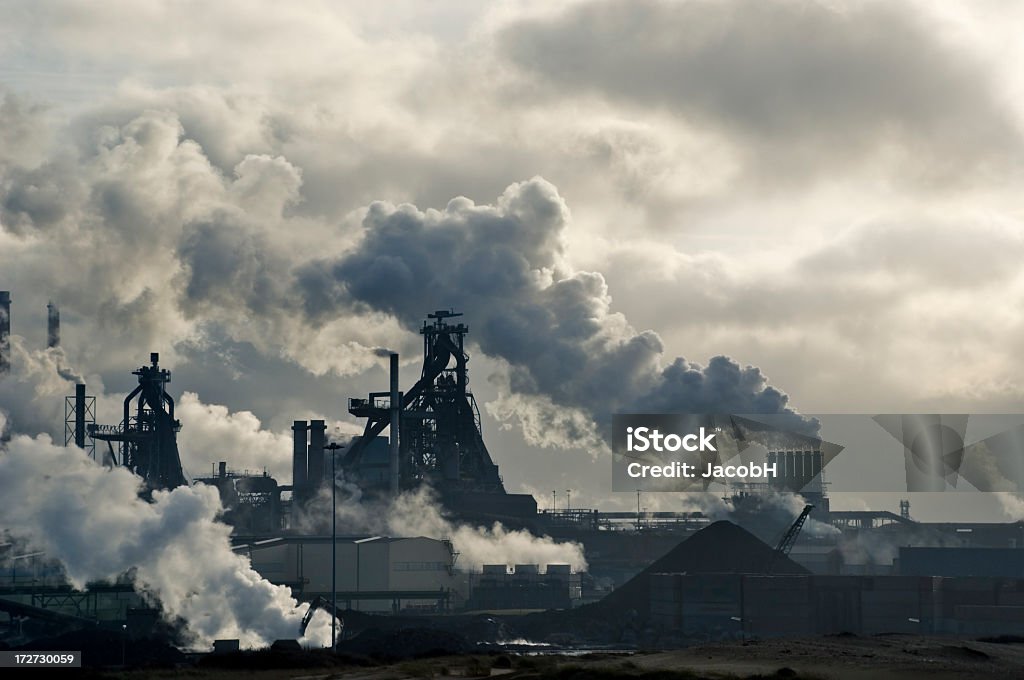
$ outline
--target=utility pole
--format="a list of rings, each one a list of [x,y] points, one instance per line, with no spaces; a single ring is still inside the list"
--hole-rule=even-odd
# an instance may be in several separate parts
[[[325,447],[331,451],[332,459],[332,477],[331,481],[332,499],[332,613],[331,611],[332,619],[331,625],[332,631],[331,643],[332,653],[336,652],[337,589],[336,586],[337,568],[337,560],[336,551],[337,547],[336,516],[336,471],[337,449],[342,448],[338,443],[333,442]]]

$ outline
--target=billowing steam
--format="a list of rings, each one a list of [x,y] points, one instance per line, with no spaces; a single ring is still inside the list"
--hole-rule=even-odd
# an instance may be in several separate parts
[[[481,350],[509,364],[508,386],[514,394],[528,396],[510,403],[505,412],[517,414],[534,443],[552,444],[552,430],[567,434],[564,443],[578,445],[588,422],[602,425],[615,412],[753,413],[790,413],[787,396],[771,386],[757,367],[743,367],[725,356],[714,357],[706,367],[680,358],[666,361],[662,342],[654,331],[637,332],[622,314],[612,311],[612,300],[602,274],[575,270],[567,262],[565,235],[569,222],[569,209],[553,185],[539,177],[509,186],[494,205],[477,205],[465,198],[454,198],[442,212],[376,202],[365,211],[363,241],[338,259],[317,261],[300,268],[297,280],[307,313],[315,319],[330,318],[351,304],[394,315],[409,330],[419,327],[425,310],[449,305],[465,313]],[[587,422],[550,414],[562,408],[586,414]]]
[[[1014,521],[1019,521],[1024,520],[1024,497],[1020,494],[1003,492],[996,494],[999,503],[1004,515]]]
[[[248,342],[267,355],[282,355],[315,373],[355,374],[377,363],[381,347],[403,342],[398,329],[416,330],[425,312],[449,306],[464,312],[479,350],[507,364],[503,399],[491,412],[521,425],[532,441],[544,444],[586,444],[612,413],[629,411],[767,413],[788,412],[786,395],[769,385],[760,370],[718,355],[704,365],[665,355],[661,339],[654,331],[638,331],[616,310],[602,273],[575,270],[566,244],[570,210],[554,185],[539,177],[510,185],[492,205],[477,205],[465,198],[453,198],[442,211],[378,202],[350,213],[362,216],[362,233],[321,217],[301,216],[303,170],[283,155],[247,155],[228,171],[211,162],[206,149],[188,136],[179,115],[169,110],[148,110],[127,119],[81,121],[96,133],[43,159],[0,158],[0,233],[7,241],[0,264],[12,280],[44,286],[78,324],[80,335],[102,334],[106,342],[87,350],[89,370],[106,371],[123,365],[124,347],[163,346],[172,365],[174,344],[199,344],[211,327],[233,341]],[[10,110],[11,124],[33,122],[26,107]],[[295,233],[321,248],[293,248]]]
[[[489,529],[455,522],[443,516],[440,503],[428,487],[421,487],[418,491],[404,493],[394,500],[369,502],[363,499],[358,487],[346,481],[339,472],[337,508],[338,524],[344,531],[399,536],[423,536],[437,539],[449,538],[459,555],[457,566],[464,569],[478,569],[485,564],[569,564],[580,572],[588,567],[581,544],[574,542],[556,542],[550,537],[538,537],[527,531],[508,529],[496,522]],[[305,529],[322,532],[324,518],[330,518],[330,490],[324,489],[317,498],[307,505],[305,515],[297,519]]]
[[[154,493],[152,504],[139,499],[140,480],[123,468],[107,469],[93,462],[80,449],[56,447],[45,434],[34,439],[19,435],[12,438],[0,453],[0,527],[18,539],[60,561],[70,582],[78,589],[93,581],[115,579],[130,571],[138,589],[158,599],[167,618],[184,621],[196,646],[204,646],[218,638],[237,638],[246,647],[262,646],[281,638],[298,638],[299,624],[306,607],[295,602],[288,588],[271,584],[252,569],[246,558],[231,551],[228,527],[215,520],[221,509],[217,489],[201,485]],[[314,646],[330,643],[330,619],[318,611],[301,642]]]

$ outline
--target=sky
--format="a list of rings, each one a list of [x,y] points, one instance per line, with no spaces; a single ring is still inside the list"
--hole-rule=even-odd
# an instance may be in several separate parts
[[[483,414],[484,436],[510,490],[535,493],[542,506],[571,488],[573,505],[632,506],[612,494],[600,429],[615,410],[798,411],[804,413],[1018,412],[1023,396],[1024,207],[1019,190],[1024,158],[1024,48],[1018,39],[1024,3],[683,0],[535,2],[173,2],[4,2],[0,24],[0,289],[12,290],[17,369],[0,394],[13,430],[61,436],[67,377],[83,376],[99,396],[100,422],[117,421],[118,403],[151,350],[160,352],[182,406],[182,453],[195,476],[225,457],[236,468],[286,470],[290,421],[324,416],[338,434],[359,430],[345,412],[346,399],[387,385],[379,347],[401,351],[405,376],[418,374],[420,321],[428,310],[455,307],[470,325],[470,380]],[[912,500],[922,518],[1006,518],[1006,503],[928,495]],[[50,298],[62,308],[63,355],[41,353]],[[894,499],[848,498],[836,504],[896,507]],[[647,502],[667,510],[683,501],[666,495]]]

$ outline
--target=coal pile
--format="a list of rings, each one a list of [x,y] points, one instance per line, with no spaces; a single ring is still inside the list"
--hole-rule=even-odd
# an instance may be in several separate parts
[[[625,615],[632,609],[645,620],[649,613],[650,575],[657,573],[725,573],[764,574],[769,572],[780,575],[803,575],[809,573],[805,568],[785,556],[777,554],[772,548],[746,530],[731,522],[718,521],[697,532],[592,607],[618,615]]]

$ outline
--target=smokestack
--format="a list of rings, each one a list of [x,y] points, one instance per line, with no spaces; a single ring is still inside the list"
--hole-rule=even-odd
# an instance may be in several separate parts
[[[293,424],[293,475],[292,479],[293,493],[293,497],[301,489],[307,486],[308,482],[307,467],[307,436],[308,426],[306,421],[296,420]]]
[[[218,477],[222,479],[227,478],[227,465],[226,461],[220,461],[218,465]]]
[[[50,348],[58,347],[60,344],[60,317],[59,308],[50,300],[47,305],[47,317],[48,321],[47,332],[47,347]]]
[[[76,385],[75,394],[74,415],[75,413],[74,436],[75,445],[85,450],[86,416],[86,386],[80,383]]]
[[[315,489],[322,484],[324,476],[324,452],[326,441],[326,425],[324,420],[314,420],[310,422],[310,433],[307,476],[309,486]]]
[[[389,458],[390,490],[393,497],[397,497],[399,493],[400,481],[399,456],[399,440],[401,405],[401,397],[399,391],[399,353],[390,353],[390,454]]]
[[[10,338],[9,340],[11,326],[10,322],[11,304],[10,291],[0,291],[0,375],[7,373],[10,369]]]

